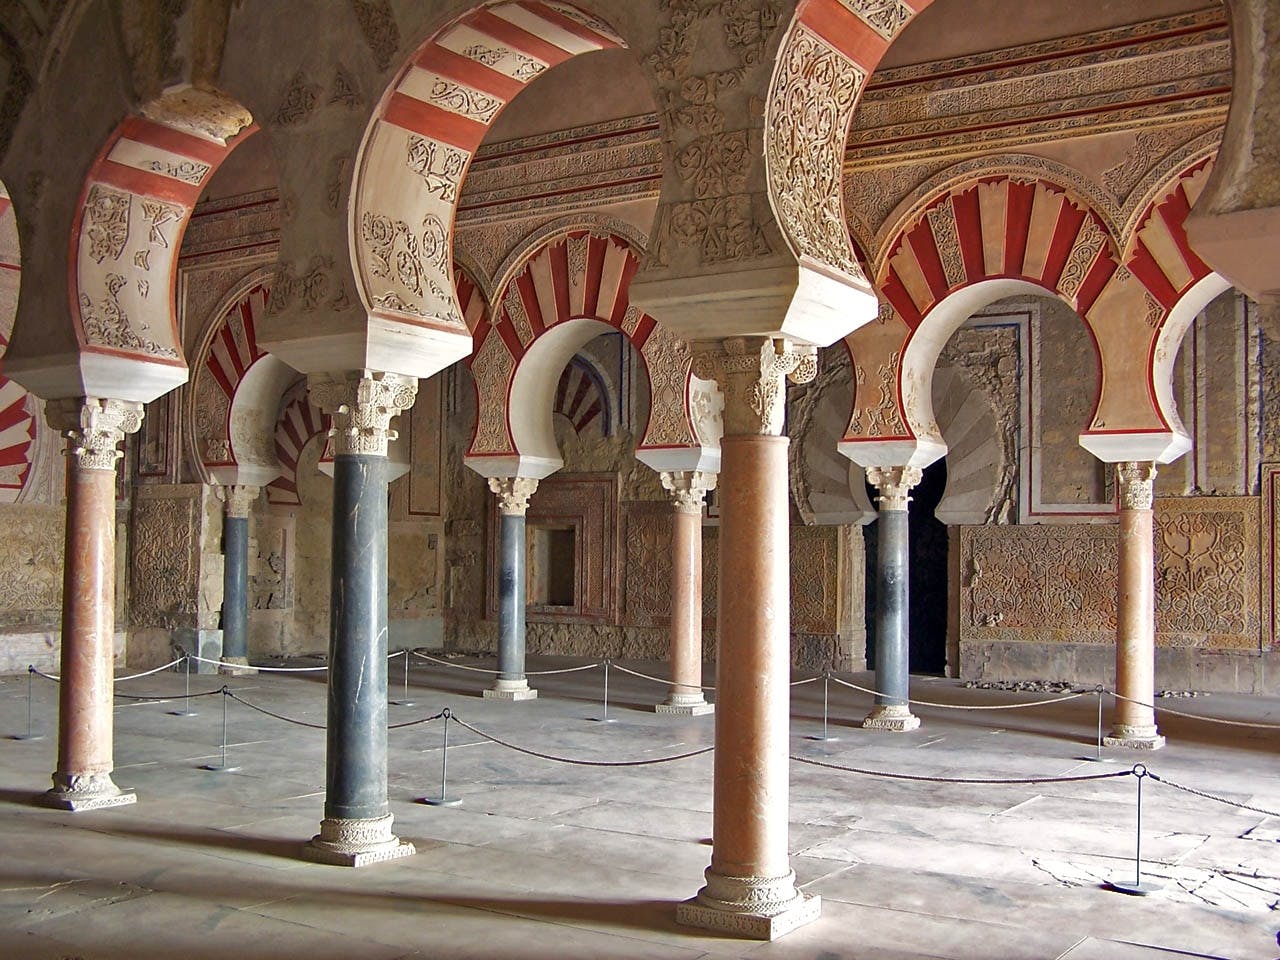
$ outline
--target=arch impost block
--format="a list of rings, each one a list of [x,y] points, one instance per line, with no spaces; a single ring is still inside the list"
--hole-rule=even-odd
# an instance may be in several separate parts
[[[1191,439],[1183,433],[1168,429],[1162,430],[1123,432],[1085,432],[1078,437],[1080,445],[1100,460],[1107,463],[1146,462],[1165,464],[1172,462],[1192,448]]]
[[[878,468],[909,467],[923,469],[946,455],[948,446],[941,441],[924,438],[874,439],[856,439],[844,438],[838,444],[839,453],[866,469]]]
[[[29,357],[6,355],[4,374],[40,398],[47,400],[88,396],[108,396],[119,400],[148,404],[188,381],[189,371],[185,363],[159,363],[126,356],[86,351],[57,356]]]
[[[258,344],[299,372],[309,374],[357,368],[377,370],[412,378],[425,379],[468,357],[473,349],[471,334],[463,327],[458,329],[414,324],[374,315],[352,329],[325,332],[323,320],[315,318],[310,322],[311,332],[280,336],[260,335]],[[263,327],[275,326],[268,319]]]

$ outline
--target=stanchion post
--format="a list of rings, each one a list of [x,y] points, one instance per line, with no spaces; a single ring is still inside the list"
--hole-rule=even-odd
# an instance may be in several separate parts
[[[603,671],[603,686],[602,709],[602,716],[595,718],[591,718],[598,722],[607,723],[611,723],[616,722],[614,718],[610,718],[608,713],[609,705],[609,687],[610,659],[606,658],[602,661]]]
[[[35,741],[43,739],[43,735],[38,735],[33,732],[33,708],[32,704],[33,684],[33,679],[36,672],[34,665],[29,665],[27,673],[27,707],[28,721],[26,734],[11,735],[8,739],[19,741]]]
[[[415,702],[409,698],[408,690],[409,678],[409,652],[406,648],[402,653],[404,659],[403,682],[403,693],[402,698],[390,701],[392,705],[403,706],[414,706]]]
[[[191,658],[189,655],[184,655],[184,659],[186,667],[184,689],[184,705],[182,709],[169,711],[170,715],[185,717],[192,717],[197,716],[196,712],[190,710],[190,692]],[[224,704],[224,714],[225,712],[225,702]]]
[[[1076,759],[1084,761],[1103,763],[1110,763],[1115,761],[1111,758],[1102,756],[1103,737],[1102,728],[1102,702],[1106,689],[1099,683],[1095,688],[1097,700],[1097,721],[1095,754],[1081,756]]]
[[[821,736],[813,735],[808,735],[806,739],[823,742],[834,742],[840,738],[830,736],[828,730],[829,683],[831,676],[830,668],[824,668],[822,675],[823,685],[823,727]]]
[[[456,806],[462,804],[462,798],[449,796],[447,790],[447,767],[448,735],[449,723],[452,716],[451,708],[445,707],[441,713],[444,723],[441,769],[441,784],[439,797],[425,797],[419,798],[418,802],[434,806]]]
[[[1136,796],[1136,834],[1134,867],[1135,865],[1135,878],[1132,884],[1115,881],[1109,882],[1106,886],[1113,891],[1136,896],[1146,896],[1155,891],[1161,889],[1161,885],[1150,880],[1143,880],[1142,873],[1141,842],[1142,818],[1142,782],[1149,775],[1146,766],[1138,762],[1131,770],[1137,781]]]
[[[207,771],[227,773],[238,771],[241,767],[228,765],[227,756],[228,725],[227,720],[227,702],[230,697],[229,687],[223,686],[221,690],[222,695],[222,727],[221,750],[221,761],[217,764],[204,764],[199,768]]]

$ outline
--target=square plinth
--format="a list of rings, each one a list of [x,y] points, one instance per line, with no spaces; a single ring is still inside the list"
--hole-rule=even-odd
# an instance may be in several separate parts
[[[40,806],[72,812],[82,812],[133,804],[137,802],[137,794],[131,791],[123,791],[118,794],[94,797],[76,797],[54,791],[50,791],[36,796],[35,801]]]
[[[537,690],[530,688],[515,690],[499,690],[491,688],[483,690],[483,698],[490,699],[513,701],[519,701],[532,700],[537,698],[538,694]]]
[[[417,852],[413,842],[400,840],[397,844],[378,849],[367,851],[349,853],[337,851],[314,843],[309,843],[304,846],[302,852],[303,858],[313,862],[331,865],[350,867],[362,867],[411,856]]]
[[[821,898],[817,896],[804,896],[791,908],[773,916],[726,911],[707,907],[694,898],[676,906],[676,920],[680,924],[738,937],[769,941],[775,940],[802,926],[818,919],[821,913]]]
[[[689,716],[700,716],[713,714],[715,710],[715,704],[704,702],[695,704],[674,704],[660,703],[654,706],[655,713],[662,714]]]
[[[1153,737],[1124,737],[1108,736],[1103,739],[1103,745],[1107,747],[1115,747],[1139,750],[1157,750],[1163,748],[1166,744],[1166,738],[1162,735],[1157,735]]]

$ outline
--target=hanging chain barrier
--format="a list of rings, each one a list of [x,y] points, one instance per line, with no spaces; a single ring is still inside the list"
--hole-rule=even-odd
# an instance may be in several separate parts
[[[1226,797],[1210,793],[1175,782],[1149,771],[1145,775],[1157,783],[1191,795],[1210,800],[1239,809],[1272,817],[1280,818],[1280,811],[1272,810],[1232,800]]]
[[[1230,726],[1268,730],[1280,730],[1280,724],[1273,724],[1234,720],[1190,713],[1148,703],[1122,695],[1115,691],[1107,690],[1106,692],[1118,700],[1123,700],[1150,709],[1157,712],[1179,717]]]
[[[803,764],[876,778],[920,782],[977,785],[1023,785],[1099,781],[1126,777],[1134,775],[1131,769],[1098,774],[1002,778],[959,778],[909,774],[847,766],[804,756],[791,755],[789,759]]]
[[[246,700],[233,692],[227,686],[212,693],[222,693],[227,697],[255,711],[283,722],[312,729],[327,730],[326,724],[300,720],[277,713]],[[401,729],[417,725],[421,725],[439,719],[445,714],[441,711],[433,715],[387,726],[388,730]]]
[[[1089,692],[1079,692],[1068,695],[1036,701],[1010,704],[982,705],[951,704],[907,698],[906,702],[910,704],[942,709],[981,711],[1017,709],[1071,701],[1089,695]],[[879,697],[899,700],[903,698],[843,680],[833,674],[831,678],[834,682],[842,686]]]
[[[517,745],[476,728],[459,717],[455,714],[451,714],[453,722],[488,741],[526,755],[553,762],[592,767],[635,767],[661,764],[691,758],[712,752],[715,748],[711,746],[680,754],[665,757],[631,760],[608,761],[573,758],[545,753]]]

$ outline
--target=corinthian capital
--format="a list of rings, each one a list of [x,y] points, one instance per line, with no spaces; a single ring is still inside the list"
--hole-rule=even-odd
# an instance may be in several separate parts
[[[390,428],[390,421],[400,413],[412,407],[417,394],[417,380],[403,375],[366,370],[335,374],[313,374],[308,376],[308,389],[315,404],[333,417],[333,428],[330,434],[334,441],[334,455],[358,455],[387,456],[389,442],[398,438],[398,433]]]
[[[1122,510],[1152,510],[1154,497],[1153,486],[1157,471],[1154,463],[1146,462],[1126,462],[1117,464],[1116,469],[1120,498],[1120,506]]]
[[[260,487],[256,486],[238,484],[218,488],[216,495],[226,504],[226,516],[230,518],[248,518],[252,503],[259,497]]]
[[[891,467],[870,467],[866,472],[867,480],[878,489],[877,501],[882,510],[892,510],[903,511],[907,510],[910,490],[922,480],[922,472],[919,468],[906,466],[895,466]]]
[[[116,462],[124,455],[117,447],[127,434],[135,433],[141,426],[144,414],[142,403],[104,398],[85,397],[53,400],[46,403],[46,416],[50,425],[67,439],[66,454],[74,459],[80,469],[115,470]]]
[[[817,372],[816,348],[780,339],[761,337],[698,342],[693,347],[693,373],[701,379],[716,381],[723,395],[725,435],[781,435],[785,409],[784,377],[800,384],[812,380]]]
[[[706,493],[715,488],[718,476],[714,473],[699,471],[662,471],[660,475],[662,486],[672,495],[677,511],[701,514],[705,502]]]
[[[538,480],[534,478],[518,477],[493,477],[488,480],[489,489],[497,496],[500,510],[503,515],[524,516],[527,510],[530,498],[537,489]]]

